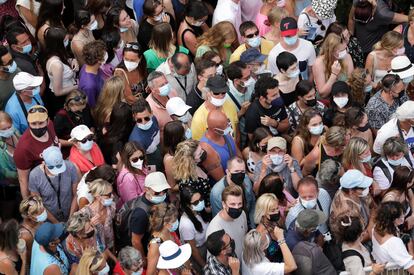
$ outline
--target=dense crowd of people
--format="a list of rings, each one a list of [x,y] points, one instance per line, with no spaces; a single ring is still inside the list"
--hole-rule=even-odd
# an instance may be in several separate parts
[[[53,275],[58,274],[99,275],[109,274],[124,275],[251,275],[262,274],[335,275],[414,274],[414,1],[366,0],[249,0],[0,0],[0,275]]]

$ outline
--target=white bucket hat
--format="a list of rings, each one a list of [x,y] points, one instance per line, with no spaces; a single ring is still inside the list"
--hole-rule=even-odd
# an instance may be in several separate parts
[[[409,77],[414,75],[414,66],[411,62],[407,56],[403,55],[401,56],[397,56],[392,59],[391,64],[391,69],[388,73],[396,74],[402,79]]]
[[[158,260],[157,267],[159,269],[174,269],[179,267],[183,265],[191,256],[191,247],[189,243],[179,246],[174,242],[170,240],[167,240],[160,245],[159,250],[160,256]]]
[[[333,18],[335,15],[335,9],[337,5],[337,0],[312,0],[311,4],[312,8],[318,17],[322,20]]]

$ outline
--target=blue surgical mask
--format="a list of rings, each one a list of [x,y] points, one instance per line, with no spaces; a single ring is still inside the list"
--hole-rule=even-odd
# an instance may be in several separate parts
[[[205,206],[204,200],[200,200],[198,204],[194,206],[193,204],[192,209],[192,210],[198,212],[202,212],[200,211],[204,210]]]
[[[192,138],[192,133],[191,128],[187,128],[185,132],[185,137],[187,140]]]
[[[47,219],[47,212],[45,209],[40,215],[36,216],[36,221],[39,222],[45,222]]]
[[[89,140],[84,143],[80,142],[80,146],[79,144],[81,150],[85,152],[87,152],[91,150],[94,142],[92,141],[94,140]]]
[[[371,155],[368,155],[368,156],[362,159],[361,161],[362,163],[366,163],[370,162],[371,158]]]
[[[140,128],[140,129],[145,131],[150,129],[153,124],[153,120],[152,119],[145,124],[143,124],[137,123],[137,127]]]
[[[311,127],[309,128],[309,132],[313,135],[321,135],[324,129],[324,125],[323,124],[319,124],[318,126]]]
[[[304,208],[307,209],[312,209],[316,206],[317,202],[317,199],[307,200],[303,200],[305,199],[300,198],[301,203]]]
[[[7,71],[5,72],[12,74],[10,73],[14,73],[16,71],[17,67],[17,65],[15,61],[13,61],[12,64],[6,67],[7,69]]]
[[[284,40],[286,44],[291,46],[295,44],[296,43],[298,38],[296,37],[298,36],[294,36],[290,37],[284,37]]]
[[[171,90],[171,88],[168,82],[167,84],[166,84],[163,86],[159,88],[160,95],[163,96],[168,96]]]
[[[179,223],[178,219],[171,225],[171,229],[170,227],[169,230],[170,232],[174,232],[178,229]]]
[[[13,136],[13,135],[15,131],[15,129],[12,125],[9,129],[4,130],[0,130],[0,137],[7,138],[11,138],[9,137]]]
[[[414,76],[411,76],[407,77],[402,79],[402,80],[404,84],[407,84],[411,82],[414,78]]]
[[[35,88],[32,90],[32,97],[34,97],[39,94],[40,94],[40,87],[39,86]]]
[[[142,268],[139,270],[131,273],[131,275],[141,275],[143,271],[143,268]]]
[[[104,199],[102,204],[107,207],[111,206],[113,202],[113,198],[107,198],[109,199]]]
[[[119,29],[121,33],[128,31],[128,28],[124,27],[120,27]]]
[[[300,73],[300,70],[298,69],[296,70],[295,71],[288,74],[288,77],[293,79],[294,78],[298,77]]]
[[[259,36],[258,36],[251,38],[247,39],[247,44],[251,47],[256,48],[260,46],[261,42],[261,37]]]
[[[278,154],[272,154],[274,155],[270,155],[270,159],[271,159],[273,164],[277,166],[281,164],[282,164],[283,160],[283,157],[285,156]]]
[[[364,90],[366,93],[370,93],[371,92],[373,88],[372,85],[367,85],[364,89]]]
[[[105,267],[103,268],[105,269],[100,270],[98,273],[98,275],[105,275],[109,274],[110,270],[110,268],[108,264],[106,263]]]
[[[149,200],[154,204],[159,204],[165,201],[166,197],[166,194],[165,194],[161,196],[151,196],[153,197]]]
[[[397,166],[401,165],[404,159],[404,157],[402,157],[400,158],[395,160],[389,159],[387,159],[387,160],[390,165]]]
[[[64,41],[64,46],[66,49],[69,44],[69,40],[67,39],[66,39]]]
[[[25,54],[29,54],[32,50],[32,44],[29,44],[22,47],[22,53]]]

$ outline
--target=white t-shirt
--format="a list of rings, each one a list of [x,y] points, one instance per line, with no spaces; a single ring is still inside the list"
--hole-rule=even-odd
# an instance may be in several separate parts
[[[284,273],[284,263],[275,263],[271,262],[266,258],[264,258],[262,262],[254,265],[250,267],[245,264],[244,260],[242,260],[242,265],[243,275],[283,275]]]
[[[384,165],[388,168],[388,172],[389,171],[391,176],[391,180],[389,180],[381,168],[377,166],[374,167],[373,172],[373,178],[378,184],[381,190],[387,190],[391,185],[391,184],[393,177],[394,170],[389,164],[385,158],[380,158],[382,159],[378,161],[382,161]],[[402,164],[401,162],[401,166],[406,166],[410,168],[412,168],[411,167],[407,160],[404,158]],[[414,160],[410,153],[410,157],[413,164]]]
[[[309,13],[305,14],[305,12],[307,8],[305,8],[301,13],[298,18],[298,20],[297,24],[299,29],[307,29],[312,26],[316,28],[316,36],[319,35],[323,37],[325,37],[326,31],[329,25],[337,20],[335,15],[331,18],[325,19],[319,21],[323,24],[318,26],[317,22],[319,19],[310,15]],[[322,25],[325,26],[324,30],[321,29]]]
[[[407,269],[414,265],[414,261],[412,256],[408,252],[403,242],[400,238],[394,236],[389,239],[380,245],[376,239],[374,234],[372,234],[372,238],[373,248],[372,254],[377,263],[388,263],[395,264],[402,268]]]
[[[391,137],[398,137],[400,136],[397,124],[397,118],[392,118],[379,129],[376,137],[374,142],[373,149],[375,153],[380,154],[382,153],[382,148],[386,140]],[[414,131],[412,127],[411,127],[408,132],[409,133],[405,133],[405,131],[401,129],[404,139],[409,148],[409,149],[414,148]]]
[[[34,0],[17,0],[16,3],[16,9],[19,13],[19,15],[24,21],[27,28],[35,38],[36,26],[31,25],[27,20],[25,16],[21,13],[18,7],[19,6],[23,7],[29,10],[33,10],[31,11],[37,16],[39,15],[39,11],[41,3],[39,0],[39,2]]]
[[[236,30],[238,35],[239,40],[240,42],[240,37],[239,28],[242,21],[241,20],[241,10],[240,3],[237,4],[231,0],[218,0],[217,5],[215,9],[213,14],[212,25],[214,25],[220,22],[224,21],[228,21],[232,23]]]
[[[181,216],[181,217],[179,225],[179,230],[180,236],[183,242],[185,242],[191,240],[195,240],[196,244],[197,248],[198,247],[202,246],[205,242],[206,238],[206,232],[208,225],[208,223],[204,222],[200,215],[195,216],[200,222],[202,225],[203,231],[201,232],[197,231],[193,223],[192,222],[185,213]]]
[[[289,51],[283,48],[280,42],[275,46],[273,48],[269,53],[268,60],[268,69],[274,74],[279,73],[276,63],[277,56],[282,52],[287,51],[295,55],[298,61],[299,68],[301,72],[302,79],[308,79],[308,73],[309,67],[314,65],[316,59],[316,55],[315,50],[311,42],[304,39],[298,38],[299,42],[297,48],[292,51]]]
[[[88,172],[84,174],[79,183],[77,187],[77,201],[79,206],[79,199],[83,197],[87,199],[89,203],[92,203],[94,200],[93,196],[89,193],[89,188],[88,183],[87,185],[85,181],[87,174],[88,176],[89,170]]]

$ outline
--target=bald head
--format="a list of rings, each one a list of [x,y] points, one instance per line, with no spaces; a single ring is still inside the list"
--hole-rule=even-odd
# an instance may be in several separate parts
[[[191,68],[191,63],[188,55],[178,52],[172,56],[171,61],[174,67],[175,72],[181,75],[185,75],[189,73]]]
[[[211,130],[212,130],[216,128],[221,129],[223,130],[227,128],[228,123],[228,119],[226,115],[220,110],[213,110],[211,111],[210,111],[207,117],[207,121],[208,129]]]

